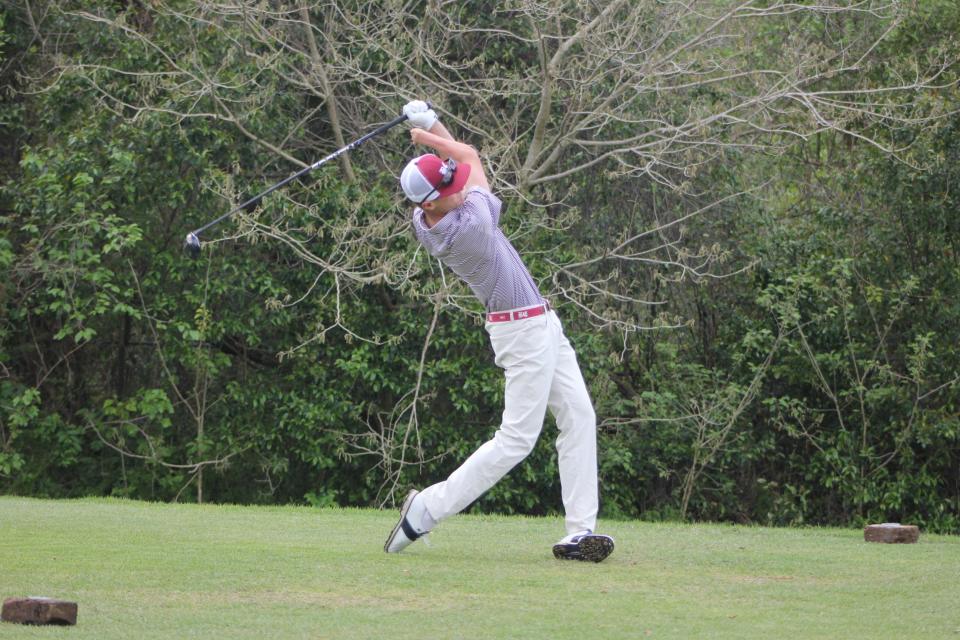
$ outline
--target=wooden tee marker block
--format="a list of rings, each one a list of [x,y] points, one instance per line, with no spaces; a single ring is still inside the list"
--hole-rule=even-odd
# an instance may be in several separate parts
[[[916,543],[919,538],[919,530],[917,526],[909,525],[902,525],[898,523],[885,523],[869,525],[864,529],[864,539],[868,542],[893,543]]]
[[[25,598],[9,598],[4,600],[0,617],[3,622],[37,625],[75,625],[77,618],[78,603],[43,597],[29,597]]]

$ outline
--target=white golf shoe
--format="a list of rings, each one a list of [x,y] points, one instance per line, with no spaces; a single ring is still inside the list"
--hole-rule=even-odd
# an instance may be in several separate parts
[[[607,558],[614,550],[614,541],[612,537],[604,535],[594,534],[588,530],[565,536],[553,546],[553,554],[555,558],[560,559],[600,562]]]
[[[426,522],[432,522],[418,491],[412,489],[407,496],[402,506],[399,521],[386,541],[383,549],[388,553],[398,553],[415,541],[428,533],[430,529],[426,526]]]

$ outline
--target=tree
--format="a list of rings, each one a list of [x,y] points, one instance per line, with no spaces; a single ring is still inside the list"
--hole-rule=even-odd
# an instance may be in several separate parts
[[[633,515],[645,507],[630,496],[641,475],[661,512],[731,518],[742,489],[734,454],[779,451],[763,428],[773,381],[804,325],[770,322],[784,301],[771,288],[788,275],[769,264],[781,245],[807,247],[829,225],[790,226],[790,204],[821,205],[824,192],[791,184],[811,177],[802,168],[817,162],[820,181],[834,171],[856,170],[856,184],[831,186],[878,203],[855,159],[869,155],[926,176],[930,136],[953,112],[957,53],[948,28],[951,4],[858,0],[680,3],[619,1],[597,4],[551,1],[499,3],[218,2],[84,3],[53,0],[10,6],[22,51],[17,99],[31,104],[16,143],[21,162],[5,192],[16,301],[37,325],[32,335],[9,324],[7,343],[15,346],[4,407],[31,406],[72,426],[74,448],[86,446],[84,424],[114,425],[104,439],[127,453],[187,466],[163,492],[199,485],[201,462],[213,462],[219,472],[203,482],[216,495],[233,495],[226,479],[258,473],[266,495],[352,502],[389,502],[393,489],[450,463],[429,453],[468,450],[472,443],[443,417],[481,425],[496,421],[496,380],[483,370],[483,340],[447,317],[481,318],[470,293],[410,241],[406,207],[397,203],[395,176],[410,150],[400,136],[385,137],[236,217],[200,264],[186,268],[173,255],[185,231],[390,118],[408,98],[431,97],[448,125],[480,148],[507,206],[504,227],[576,335],[611,446],[603,467],[617,482],[615,509]],[[82,364],[90,371],[153,372],[135,384],[81,385],[61,398],[28,374]],[[502,508],[528,508],[552,488],[536,474],[493,497]],[[791,392],[819,384],[811,367],[789,385]],[[835,301],[845,285],[842,277],[816,289]],[[323,492],[308,479],[319,470],[340,488]],[[76,419],[83,394],[95,399],[89,420]],[[847,230],[822,243],[839,256]],[[329,395],[315,399],[307,390],[319,380]],[[548,449],[537,449],[535,464],[550,465]],[[663,425],[647,443],[638,429]],[[109,335],[123,348],[100,350]],[[162,388],[173,413],[151,392]],[[170,444],[158,458],[149,442]],[[148,412],[155,431],[138,430]],[[149,341],[149,355],[130,347]]]

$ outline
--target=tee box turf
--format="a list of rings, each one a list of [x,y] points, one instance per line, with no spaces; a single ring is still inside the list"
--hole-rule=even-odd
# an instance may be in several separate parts
[[[4,601],[0,615],[0,620],[6,622],[35,625],[75,625],[77,618],[78,603],[43,597],[27,597],[25,598],[9,598]]]

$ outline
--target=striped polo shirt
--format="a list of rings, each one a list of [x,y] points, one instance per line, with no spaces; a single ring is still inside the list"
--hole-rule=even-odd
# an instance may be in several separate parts
[[[513,309],[541,304],[543,300],[529,272],[516,251],[499,227],[502,201],[483,187],[474,186],[468,192],[463,204],[449,212],[432,227],[428,227],[423,210],[418,207],[414,210],[412,223],[416,237],[431,255],[438,258],[469,285],[471,289],[489,312]]]

